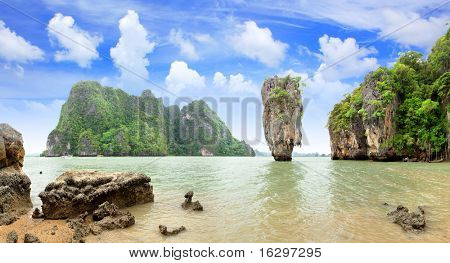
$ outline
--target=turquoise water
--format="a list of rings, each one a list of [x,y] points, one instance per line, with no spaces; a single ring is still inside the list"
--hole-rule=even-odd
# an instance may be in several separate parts
[[[156,157],[140,158],[136,157],[112,158],[48,158],[30,157],[25,160],[24,170],[32,180],[32,199],[35,206],[41,205],[37,194],[50,182],[66,170],[85,169],[108,171],[130,171],[141,172],[151,177],[155,195],[155,203],[132,207],[128,210],[136,216],[136,225],[124,230],[109,231],[99,236],[89,236],[87,242],[450,242],[450,163],[429,164],[425,163],[384,163],[365,161],[333,161],[328,158],[296,158],[291,162],[279,163],[268,157]],[[424,205],[428,219],[427,232],[420,234],[406,233],[398,226],[390,222],[386,214],[398,204],[413,208]],[[199,200],[205,208],[205,212],[191,212],[182,210],[179,205],[184,201],[183,194],[190,190],[195,191],[194,200]],[[162,237],[157,230],[160,223],[170,227],[185,226],[187,231],[172,237]],[[385,201],[393,206],[384,206]]]

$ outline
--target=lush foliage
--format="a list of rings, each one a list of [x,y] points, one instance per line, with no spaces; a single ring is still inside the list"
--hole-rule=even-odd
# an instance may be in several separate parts
[[[83,81],[76,84],[72,89],[69,99],[63,106],[58,126],[49,136],[52,150],[46,153],[53,155],[63,155],[67,154],[89,156],[101,155],[110,156],[128,156],[179,155],[200,155],[203,148],[215,155],[250,155],[252,151],[244,142],[237,141],[217,115],[202,101],[194,101],[180,110],[178,106],[164,107],[161,99],[155,98],[149,90],[144,91],[141,96],[130,96],[121,90],[102,86],[96,82],[90,81]]]
[[[401,53],[393,68],[380,68],[368,75],[360,87],[335,106],[330,115],[328,125],[332,132],[348,131],[357,117],[366,122],[384,121],[387,108],[395,108],[394,116],[396,133],[393,139],[383,143],[394,147],[398,154],[408,155],[419,152],[444,152],[447,148],[449,129],[448,116],[450,111],[448,107],[450,75],[450,30],[437,41],[426,61],[420,53],[413,51]],[[369,89],[376,97],[363,101],[361,93],[364,89]]]

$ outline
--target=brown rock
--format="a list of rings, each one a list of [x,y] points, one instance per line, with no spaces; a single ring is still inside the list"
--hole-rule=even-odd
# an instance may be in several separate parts
[[[184,195],[185,199],[185,200],[181,205],[183,209],[191,209],[195,211],[203,211],[203,207],[198,200],[194,202],[192,202],[192,199],[194,195],[194,193],[193,191],[189,191]]]
[[[34,219],[39,219],[44,217],[44,216],[41,212],[39,208],[35,208],[33,212],[32,217]]]
[[[395,210],[387,214],[392,218],[393,222],[401,226],[403,230],[408,231],[419,232],[424,231],[426,225],[425,212],[423,208],[419,206],[417,212],[409,212],[409,209],[400,205]]]
[[[0,124],[0,226],[10,224],[17,220],[20,216],[28,212],[32,205],[30,195],[30,190],[31,180],[22,172],[23,160],[25,152],[23,146],[22,135],[6,124]]]
[[[9,232],[7,236],[6,243],[17,243],[18,239],[18,235],[17,235],[16,231],[12,231],[10,232]]]
[[[90,232],[96,235],[100,234],[103,230],[110,230],[121,229],[129,227],[135,224],[135,218],[129,211],[125,212],[119,211],[119,209],[116,205],[106,202],[100,205],[98,209],[94,211],[93,216],[94,223],[90,227]]]
[[[26,233],[24,239],[24,243],[41,243],[41,242],[38,237],[35,236],[31,234]]]
[[[94,171],[75,171],[73,172],[66,172],[60,176],[46,187],[44,192],[39,194],[43,204],[42,207],[45,219],[62,219],[72,217],[85,212],[92,213],[102,204],[107,201],[116,205],[120,208],[154,201],[153,188],[150,184],[150,178],[142,174],[134,173],[105,173]]]
[[[169,231],[167,227],[168,226],[163,225],[159,225],[159,230],[162,235],[167,236],[176,235],[186,230],[187,229],[183,226],[180,227]]]

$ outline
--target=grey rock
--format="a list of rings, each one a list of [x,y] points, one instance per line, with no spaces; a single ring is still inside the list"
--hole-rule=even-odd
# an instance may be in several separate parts
[[[302,125],[301,120],[303,109],[301,94],[298,81],[288,76],[284,78],[280,78],[277,76],[265,80],[261,92],[264,109],[263,116],[263,122],[265,137],[273,156],[276,161],[292,161],[292,153],[294,146],[301,146],[302,135],[301,130]]]
[[[18,236],[16,232],[14,231],[10,231],[12,232],[9,232],[6,239],[6,243],[17,243],[18,239]]]

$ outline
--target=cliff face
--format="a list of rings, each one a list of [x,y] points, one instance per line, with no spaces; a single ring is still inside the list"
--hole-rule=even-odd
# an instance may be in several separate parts
[[[331,140],[332,159],[355,159],[396,160],[403,158],[426,161],[449,159],[450,120],[448,116],[449,108],[448,104],[450,81],[449,67],[450,63],[450,40],[448,32],[436,44],[427,60],[423,59],[421,54],[412,51],[401,54],[393,68],[380,68],[368,74],[362,84],[333,108],[328,121],[328,127]]]
[[[68,101],[63,105],[59,122],[55,130],[50,133],[47,143],[47,149],[44,155],[51,157],[67,155],[84,156],[150,156],[177,155],[202,155],[202,149],[207,149],[213,155],[237,155],[252,156],[251,152],[243,151],[248,145],[233,138],[227,127],[213,111],[203,102],[195,101],[181,109],[177,106],[165,107],[161,99],[155,98],[149,89],[145,91],[139,96],[131,96],[121,90],[102,86],[96,82],[90,81],[82,81],[73,86]]]
[[[291,78],[288,76],[285,78],[276,77],[265,80],[261,92],[264,109],[263,118],[263,122],[265,137],[272,154],[276,161],[290,161],[292,158],[292,153],[294,146],[301,145],[302,134],[301,133],[301,119],[303,111],[300,88],[300,78]]]
[[[22,170],[25,152],[23,146],[23,140],[21,134],[6,124],[0,124],[0,225],[7,225],[13,223],[20,216],[28,212],[32,205],[30,197],[30,189],[31,181]]]

